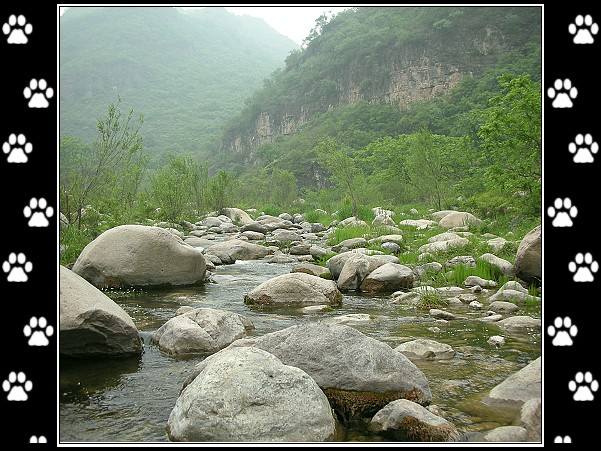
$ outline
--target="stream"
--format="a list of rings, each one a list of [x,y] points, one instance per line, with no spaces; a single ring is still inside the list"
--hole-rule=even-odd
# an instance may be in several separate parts
[[[344,294],[342,305],[327,312],[305,314],[298,308],[265,310],[244,305],[243,296],[265,280],[290,272],[294,264],[274,264],[261,261],[238,261],[232,265],[217,266],[212,276],[213,282],[202,286],[108,294],[130,315],[137,327],[144,343],[144,354],[130,358],[61,359],[59,389],[59,442],[169,442],[165,429],[167,420],[187,376],[203,356],[174,357],[166,355],[149,342],[151,335],[183,306],[216,308],[242,314],[253,322],[255,329],[250,331],[249,336],[257,336],[296,325],[345,314],[367,313],[373,318],[369,323],[352,326],[365,334],[395,347],[403,342],[419,338],[429,338],[452,346],[457,354],[450,360],[412,360],[427,376],[432,394],[432,404],[438,406],[446,419],[455,425],[461,433],[478,432],[512,424],[517,412],[487,407],[480,400],[496,385],[541,355],[541,331],[519,334],[506,333],[493,323],[478,321],[486,310],[475,311],[467,307],[442,307],[458,316],[446,325],[435,324],[427,309],[419,310],[389,303],[390,295]],[[366,423],[340,430],[339,441],[386,441],[367,430]],[[540,305],[522,307],[516,314],[542,318]],[[495,334],[506,338],[505,345],[497,349],[488,344],[487,340]],[[490,289],[487,294],[478,296],[483,304],[495,291]],[[438,331],[428,329],[438,325]]]

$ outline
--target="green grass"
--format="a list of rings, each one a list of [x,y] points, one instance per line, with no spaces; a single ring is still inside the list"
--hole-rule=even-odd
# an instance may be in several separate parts
[[[95,238],[88,233],[90,232],[78,230],[76,226],[71,225],[60,231],[60,245],[62,250],[60,253],[59,264],[66,267],[70,267],[74,264],[81,252],[89,242],[90,242]]]
[[[311,210],[303,213],[304,220],[310,223],[320,223],[327,227],[331,224],[334,219],[331,215],[315,210]]]
[[[443,307],[448,306],[448,300],[444,298],[441,294],[437,293],[420,293],[420,300],[418,304],[417,303],[417,308],[423,309],[427,309]]]

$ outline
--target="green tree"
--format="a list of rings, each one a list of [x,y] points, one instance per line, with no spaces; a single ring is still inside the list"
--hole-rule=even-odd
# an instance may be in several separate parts
[[[91,146],[87,146],[77,139],[71,138],[62,138],[60,144],[61,163],[60,180],[61,211],[70,223],[76,223],[80,230],[82,225],[82,212],[87,205],[110,208],[115,205],[133,206],[134,199],[145,169],[146,160],[143,155],[142,137],[139,132],[143,122],[142,114],[135,121],[133,108],[125,115],[120,108],[121,99],[119,99],[116,107],[114,103],[109,105],[107,117],[97,123],[98,138]]]
[[[160,209],[160,217],[171,222],[176,223],[184,219],[184,216],[190,212],[191,205],[198,205],[198,201],[202,203],[206,202],[195,197],[201,194],[198,177],[202,169],[193,162],[192,158],[187,156],[176,156],[170,155],[168,164],[150,176],[150,182],[151,186],[150,195],[154,202]]]
[[[229,206],[231,206],[233,190],[235,186],[235,178],[234,174],[224,170],[220,170],[215,177],[210,180],[209,185],[210,198],[212,207],[217,211]]]
[[[352,207],[353,216],[358,217],[358,189],[360,174],[354,159],[350,154],[350,149],[339,144],[335,139],[328,137],[320,142],[316,148],[317,158],[318,163],[323,170],[331,174],[331,178],[345,193],[350,198]]]
[[[270,202],[281,207],[289,207],[298,195],[298,190],[297,179],[290,171],[279,169],[274,169],[270,178]]]
[[[411,184],[414,188],[418,199],[428,202],[440,210],[448,197],[453,191],[454,187],[460,184],[461,180],[468,176],[473,158],[468,137],[452,137],[433,134],[425,128],[411,135],[408,153],[407,166]]]
[[[478,134],[481,139],[486,165],[485,175],[491,186],[501,191],[519,209],[528,214],[539,214],[542,192],[542,150],[541,85],[532,81],[529,76],[518,76],[504,75],[498,78],[502,88],[499,94],[490,99],[489,106],[483,113],[483,123]]]

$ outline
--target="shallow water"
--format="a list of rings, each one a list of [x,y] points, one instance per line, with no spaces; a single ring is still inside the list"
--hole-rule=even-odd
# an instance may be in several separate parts
[[[388,302],[389,295],[344,295],[342,306],[330,312],[303,314],[300,309],[262,309],[245,306],[243,296],[263,281],[288,272],[294,264],[271,264],[258,261],[239,261],[235,264],[216,267],[213,277],[214,283],[194,287],[110,295],[132,318],[144,340],[144,352],[140,357],[85,360],[60,359],[59,437],[61,442],[168,442],[165,427],[182,385],[190,370],[201,360],[202,356],[179,358],[167,356],[150,343],[150,336],[182,306],[218,308],[245,315],[256,326],[248,335],[258,336],[294,325],[350,313],[366,313],[372,316],[371,323],[354,326],[358,330],[393,347],[411,339],[428,338],[451,345],[457,353],[453,359],[437,361],[413,361],[427,376],[433,397],[432,401],[461,432],[485,431],[500,426],[511,425],[517,412],[490,408],[479,401],[492,388],[541,354],[541,333],[508,334],[492,323],[484,323],[477,320],[484,312],[476,312],[466,307],[444,307],[459,317],[445,325],[436,324],[426,310],[408,309]],[[379,441],[383,439],[368,432],[363,425],[357,425],[350,430],[341,430],[340,441]],[[500,349],[493,348],[486,342],[493,334],[506,337],[506,344]],[[540,306],[530,306],[517,313],[541,318]],[[427,330],[434,325],[440,327],[438,332]],[[490,291],[481,301],[494,294]]]

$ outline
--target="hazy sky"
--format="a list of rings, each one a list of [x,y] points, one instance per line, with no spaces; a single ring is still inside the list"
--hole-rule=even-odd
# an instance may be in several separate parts
[[[337,13],[347,8],[343,6],[301,6],[255,6],[233,7],[226,6],[227,10],[237,15],[247,15],[261,18],[274,29],[284,35],[289,37],[299,45],[301,45],[304,38],[306,38],[315,24],[315,20],[325,12],[330,12]]]
[[[281,6],[254,6],[250,5],[240,6],[230,6],[223,4],[218,6],[222,6],[234,14],[239,15],[246,15],[261,18],[274,29],[284,35],[289,37],[299,45],[301,45],[303,40],[307,37],[314,26],[317,18],[325,12],[331,12],[335,14],[349,7],[337,5],[333,6],[323,5],[316,5],[306,6],[302,5],[294,6],[285,5]],[[186,8],[195,6],[182,4],[180,5],[164,5],[167,6],[180,6]],[[88,5],[72,5],[75,6],[90,6]],[[134,6],[144,6],[142,5],[131,5]]]

